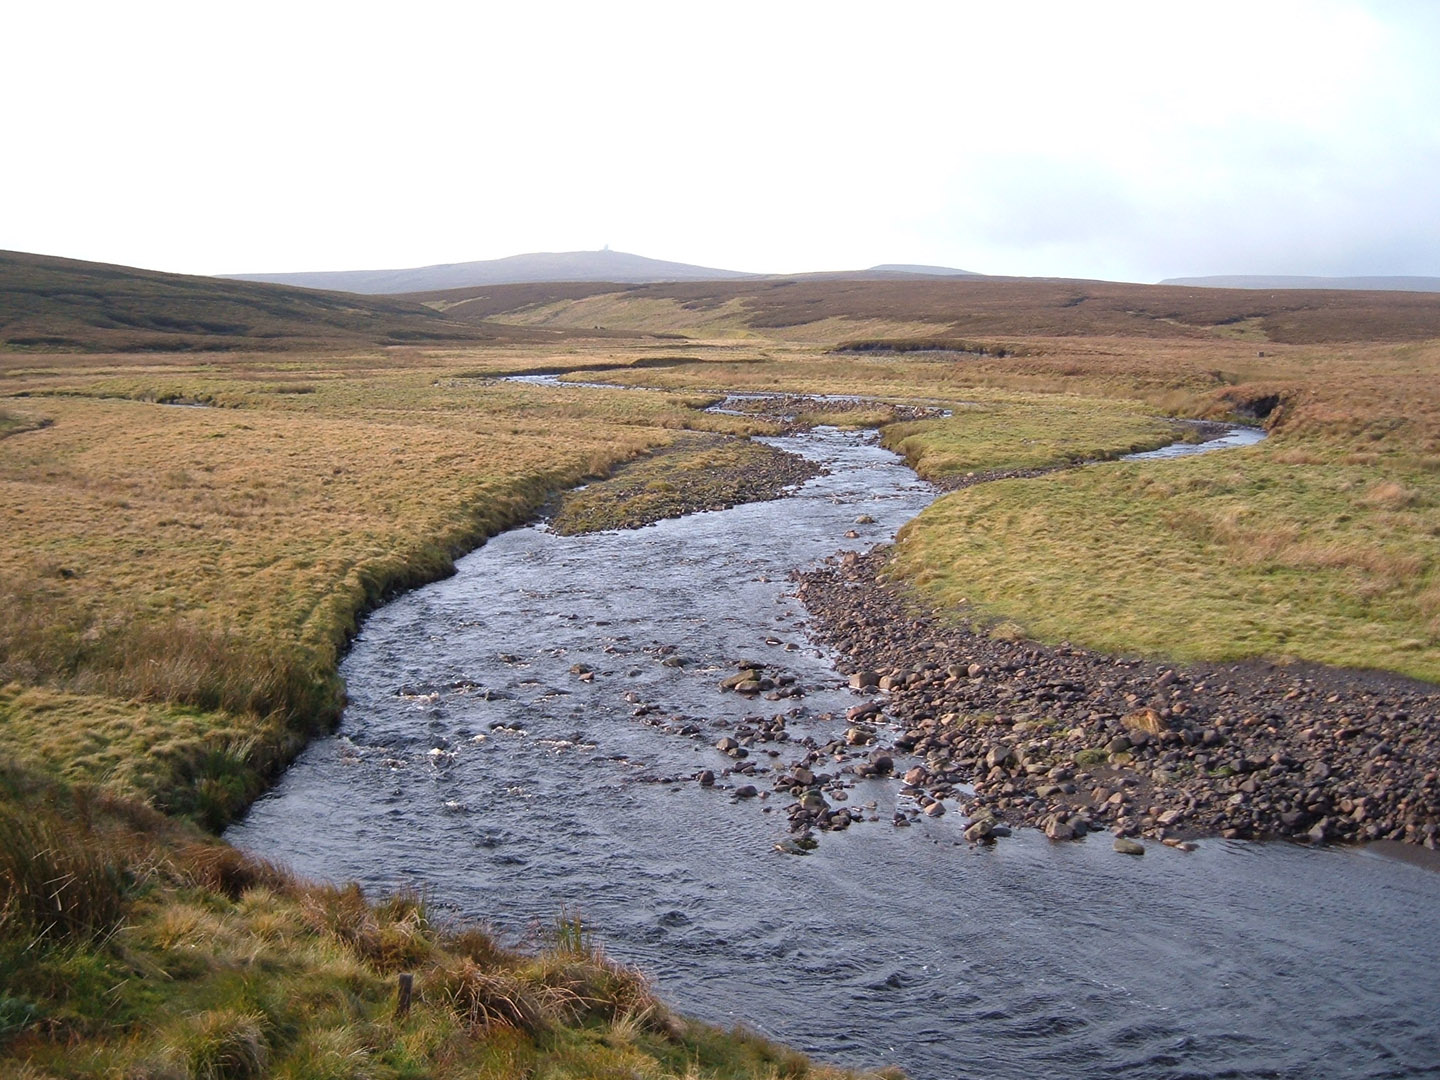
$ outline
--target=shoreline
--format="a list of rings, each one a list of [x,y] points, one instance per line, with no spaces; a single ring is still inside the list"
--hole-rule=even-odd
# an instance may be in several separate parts
[[[959,799],[975,823],[967,838],[989,840],[987,824],[1033,826],[1060,840],[1102,830],[1177,844],[1208,835],[1236,839],[1284,838],[1312,843],[1394,841],[1433,851],[1440,843],[1440,748],[1428,734],[1440,712],[1440,688],[1400,675],[1258,661],[1181,665],[1102,654],[1070,646],[995,638],[921,607],[903,586],[884,579],[887,548],[797,573],[797,595],[811,615],[812,637],[836,651],[838,668],[870,694],[901,731],[894,747],[924,761],[905,777],[921,800]]]

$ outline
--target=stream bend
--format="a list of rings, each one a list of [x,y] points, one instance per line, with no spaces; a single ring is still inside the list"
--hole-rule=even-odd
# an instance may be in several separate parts
[[[228,837],[236,845],[311,875],[384,888],[421,885],[442,909],[489,919],[500,934],[519,939],[562,910],[580,915],[613,955],[654,975],[660,995],[681,1011],[720,1023],[742,1022],[821,1057],[852,1065],[898,1064],[913,1077],[1409,1077],[1440,1074],[1440,876],[1364,852],[1211,841],[1189,856],[1159,848],[1142,860],[1114,855],[1106,836],[1060,846],[1026,830],[989,849],[964,844],[959,813],[894,828],[895,782],[863,780],[845,794],[861,820],[804,858],[774,853],[786,833],[785,797],[737,798],[745,778],[713,743],[750,717],[785,716],[787,743],[770,744],[748,759],[761,769],[789,763],[801,738],[832,739],[855,699],[805,632],[805,615],[788,592],[788,572],[838,551],[886,542],[935,495],[871,434],[825,430],[771,441],[828,467],[789,498],[662,522],[638,531],[559,537],[536,525],[502,534],[459,562],[457,575],[407,594],[369,617],[342,667],[351,698],[338,735],[315,743]],[[765,663],[805,696],[749,701],[716,687],[741,658]],[[713,788],[692,779],[705,768],[718,774]]]

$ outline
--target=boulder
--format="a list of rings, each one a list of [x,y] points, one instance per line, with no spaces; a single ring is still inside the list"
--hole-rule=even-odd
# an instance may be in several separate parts
[[[1114,838],[1113,847],[1116,852],[1121,854],[1142,856],[1146,853],[1143,844],[1130,838],[1119,836]]]
[[[986,755],[985,760],[987,768],[1005,768],[1011,764],[1015,758],[1014,750],[1009,746],[1001,744],[991,748]]]
[[[1076,838],[1076,830],[1069,822],[1056,815],[1048,819],[1044,828],[1046,836],[1053,841],[1068,841]]]
[[[978,843],[988,841],[993,838],[993,822],[985,817],[972,822],[966,829],[963,835],[967,841]]]

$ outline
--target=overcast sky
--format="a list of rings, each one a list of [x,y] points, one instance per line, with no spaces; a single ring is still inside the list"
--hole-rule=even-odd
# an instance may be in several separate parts
[[[103,2],[8,4],[0,76],[8,148],[0,175],[0,247],[191,273],[393,268],[608,246],[653,257],[763,273],[858,268],[881,262],[931,263],[990,273],[1150,281],[1183,274],[1440,274],[1440,3],[1354,0],[904,2],[437,3]]]

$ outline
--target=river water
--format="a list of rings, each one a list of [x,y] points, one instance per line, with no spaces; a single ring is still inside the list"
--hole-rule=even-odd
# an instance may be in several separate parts
[[[988,849],[964,844],[959,812],[895,828],[896,782],[862,781],[845,793],[868,817],[803,857],[775,852],[787,834],[786,797],[736,798],[742,783],[768,791],[766,771],[799,760],[806,736],[822,744],[844,728],[843,709],[858,702],[806,634],[804,612],[788,593],[790,569],[888,540],[936,494],[865,434],[822,431],[770,442],[820,460],[829,469],[789,498],[663,522],[637,531],[562,538],[533,525],[501,535],[462,560],[454,577],[414,591],[369,617],[342,668],[351,699],[337,736],[316,742],[227,839],[311,876],[355,880],[375,889],[420,885],[440,908],[487,920],[505,938],[519,941],[563,912],[583,919],[611,955],[644,968],[675,1009],[713,1021],[746,1024],[825,1059],[856,1066],[899,1065],[917,1079],[1067,1077],[1440,1077],[1440,874],[1368,853],[1210,840],[1189,855],[1155,845],[1143,859],[1115,855],[1106,836],[1061,845],[1024,830]],[[737,763],[713,745],[749,717],[785,716],[788,741],[756,745],[754,777],[724,774]],[[744,700],[717,687],[741,659],[763,662],[805,696]],[[713,788],[694,780],[703,768],[719,775]]]

